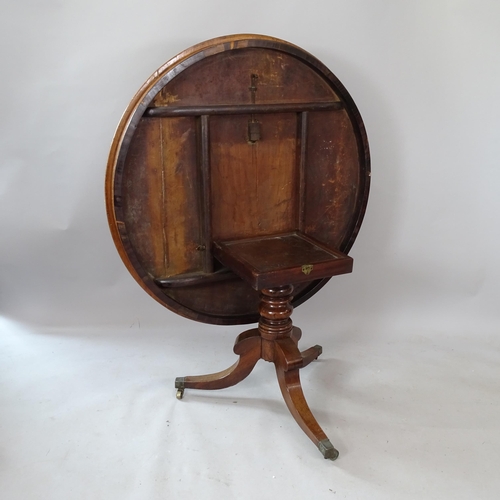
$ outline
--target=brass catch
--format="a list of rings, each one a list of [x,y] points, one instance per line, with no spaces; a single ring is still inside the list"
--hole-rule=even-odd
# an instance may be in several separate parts
[[[311,264],[307,264],[309,265],[303,265],[302,267],[302,271],[305,275],[309,275],[313,269],[313,265]]]
[[[260,140],[261,136],[261,134],[260,123],[256,121],[249,121],[248,126],[248,138],[250,143],[254,143]]]

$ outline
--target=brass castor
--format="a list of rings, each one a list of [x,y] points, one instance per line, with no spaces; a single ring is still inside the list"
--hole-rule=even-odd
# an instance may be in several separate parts
[[[184,381],[185,377],[177,377],[175,381],[175,388],[177,389],[176,396],[177,399],[180,400],[183,398],[184,390],[185,389],[184,385]]]
[[[323,455],[325,459],[329,459],[333,461],[337,459],[339,455],[339,451],[335,449],[329,440],[330,439],[324,439],[318,443],[318,447],[320,451]]]

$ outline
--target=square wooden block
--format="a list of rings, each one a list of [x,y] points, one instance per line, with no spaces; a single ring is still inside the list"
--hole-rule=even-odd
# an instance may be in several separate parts
[[[295,232],[229,241],[214,242],[213,255],[223,264],[249,283],[256,290],[287,284],[294,284],[351,272],[353,264],[352,258],[336,250],[330,249],[299,232]]]

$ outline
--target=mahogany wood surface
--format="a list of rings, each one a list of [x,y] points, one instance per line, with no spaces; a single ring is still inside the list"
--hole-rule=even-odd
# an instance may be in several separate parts
[[[292,309],[315,293],[331,276],[351,272],[353,261],[347,254],[360,228],[367,201],[370,175],[368,145],[363,124],[354,102],[337,78],[316,58],[288,42],[260,35],[234,35],[207,41],[184,51],[155,72],[134,97],[116,132],[108,163],[106,182],[106,200],[109,225],[120,256],[139,284],[153,297],[171,310],[194,320],[222,324],[258,322],[258,327],[239,334],[233,350],[239,357],[231,367],[213,374],[182,377],[175,380],[179,398],[186,388],[210,390],[233,386],[249,375],[259,359],[274,363],[282,395],[294,419],[326,458],[336,459],[338,454],[310,410],[301,387],[299,372],[322,353],[321,345],[300,351],[298,345],[302,333],[291,321]]]
[[[291,283],[295,284],[309,281],[315,278],[322,278],[352,272],[353,258],[334,250],[324,247],[305,235],[297,232],[221,242],[214,242],[214,254],[217,259],[245,280],[256,290],[280,285],[284,283]]]
[[[338,454],[310,410],[301,388],[299,371],[319,356],[323,349],[318,345],[301,352],[298,347],[302,332],[291,324],[292,308],[312,296],[331,276],[351,272],[353,261],[348,254],[360,227],[367,202],[370,174],[368,144],[362,120],[351,97],[336,77],[313,56],[288,42],[260,35],[233,35],[203,42],[179,54],[155,72],[134,97],[119,126],[111,148],[106,177],[106,204],[110,228],[118,251],[129,271],[149,294],[172,311],[192,319],[217,324],[258,323],[258,327],[239,334],[233,348],[239,359],[229,368],[213,374],[182,377],[175,380],[180,398],[186,388],[210,390],[233,386],[249,375],[260,358],[275,364],[280,390],[293,418],[326,458],[336,459]]]
[[[352,99],[338,79],[319,61],[307,52],[287,42],[262,35],[232,35],[201,43],[171,59],[150,77],[131,102],[116,132],[109,157],[106,181],[106,200],[109,223],[115,244],[127,268],[142,287],[153,297],[174,312],[195,320],[219,324],[238,324],[258,321],[259,294],[250,283],[228,270],[213,254],[213,243],[299,232],[330,251],[347,255],[357,235],[366,207],[370,177],[368,145],[362,120]],[[293,305],[298,305],[316,292],[334,273],[317,275],[313,272],[307,281],[296,281]]]
[[[222,389],[236,384],[248,376],[260,358],[275,364],[278,381],[285,402],[292,415],[300,427],[319,449],[325,458],[335,460],[339,455],[317,421],[308,405],[302,390],[299,371],[318,357],[322,352],[321,346],[314,346],[300,353],[298,342],[301,337],[301,330],[292,325],[291,316],[293,309],[291,302],[293,286],[286,285],[261,289],[260,318],[258,328],[249,330],[239,335],[236,340],[234,351],[240,358],[229,368],[220,372],[207,375],[180,377],[176,379],[175,385],[178,390],[178,397],[182,399],[185,388],[207,390]]]

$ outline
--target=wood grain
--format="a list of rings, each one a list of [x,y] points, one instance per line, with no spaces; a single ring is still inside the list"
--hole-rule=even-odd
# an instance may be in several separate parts
[[[249,143],[247,134],[249,115],[225,117],[211,117],[211,135],[213,240],[240,238],[262,234],[292,230],[296,224],[296,202],[297,178],[295,161],[296,149],[296,114],[278,114],[259,117],[261,125],[262,139],[253,144]]]
[[[355,240],[365,211],[369,182],[369,152],[363,124],[354,102],[337,78],[319,61],[299,47],[275,38],[258,35],[232,35],[204,42],[188,49],[166,63],[149,78],[132,100],[119,125],[110,151],[106,180],[106,205],[111,233],[121,257],[136,280],[156,300],[181,315],[211,323],[233,324],[257,321],[258,294],[247,284],[238,279],[198,281],[196,277],[220,270],[221,265],[210,253],[211,241],[267,235],[298,230],[331,248],[347,253]],[[318,291],[328,277],[298,284],[293,302],[297,306]],[[189,285],[172,288],[161,286],[169,281]],[[248,130],[254,131],[251,142]]]

